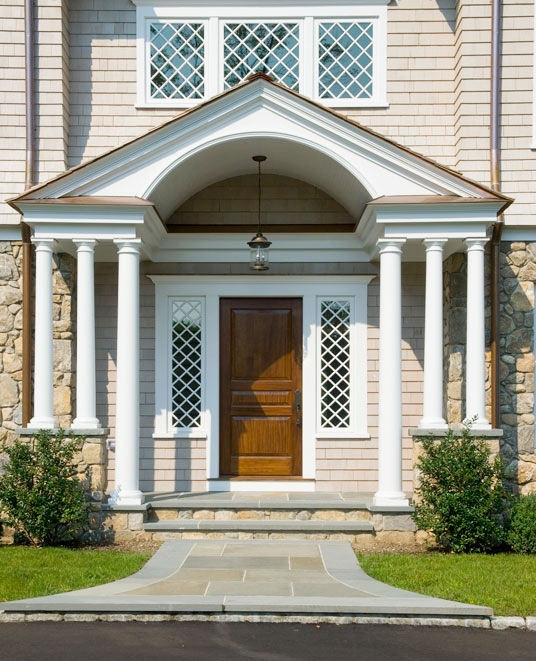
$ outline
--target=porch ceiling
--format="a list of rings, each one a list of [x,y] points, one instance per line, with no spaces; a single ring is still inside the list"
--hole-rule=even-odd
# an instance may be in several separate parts
[[[261,154],[268,157],[262,166],[262,174],[276,174],[300,180],[318,188],[338,202],[354,219],[357,223],[371,197],[361,182],[341,163],[331,158],[311,145],[282,138],[254,137],[226,141],[215,145],[194,155],[166,175],[149,194],[148,198],[155,204],[161,218],[166,222],[175,210],[191,197],[203,189],[220,181],[238,176],[256,173],[258,167],[252,160],[252,155]]]

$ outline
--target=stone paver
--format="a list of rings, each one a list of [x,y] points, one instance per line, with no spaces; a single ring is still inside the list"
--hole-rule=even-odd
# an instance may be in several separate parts
[[[393,588],[370,578],[362,570],[350,545],[346,542],[321,541],[213,540],[173,540],[165,543],[141,571],[131,577],[90,589],[3,604],[4,616],[17,613],[82,613],[121,614],[194,613],[279,614],[331,614],[356,616],[472,618],[490,620],[492,609],[432,598]]]

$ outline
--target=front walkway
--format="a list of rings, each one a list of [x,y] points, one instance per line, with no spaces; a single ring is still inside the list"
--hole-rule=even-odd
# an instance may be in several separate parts
[[[5,603],[0,620],[15,614],[63,614],[65,619],[83,618],[89,614],[145,615],[170,614],[187,617],[216,615],[237,616],[305,616],[314,617],[329,616],[365,618],[369,621],[385,621],[389,617],[413,622],[419,618],[434,619],[433,623],[486,626],[492,613],[492,609],[432,598],[393,588],[370,578],[362,570],[349,543],[325,541],[207,540],[172,540],[165,543],[141,571],[131,577],[105,585],[69,593]]]

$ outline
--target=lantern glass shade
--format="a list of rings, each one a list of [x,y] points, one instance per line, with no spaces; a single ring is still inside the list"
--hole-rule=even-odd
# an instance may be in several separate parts
[[[250,269],[258,271],[264,270],[268,270],[269,266],[269,248],[272,244],[259,231],[248,244],[250,248]]]

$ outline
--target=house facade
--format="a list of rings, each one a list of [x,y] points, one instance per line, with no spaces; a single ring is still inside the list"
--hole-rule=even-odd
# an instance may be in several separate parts
[[[415,440],[471,418],[476,432],[497,442],[521,492],[536,491],[534,443],[534,279],[536,274],[534,92],[534,3],[425,0],[266,3],[126,0],[27,1],[3,6],[4,89],[0,296],[2,440],[44,428],[66,427],[87,438],[84,461],[92,466],[92,489],[118,506],[140,505],[148,492],[209,491],[340,491],[373,494],[376,506],[405,506],[412,496]],[[260,252],[252,270],[249,244],[259,232],[270,241],[268,269]]]

